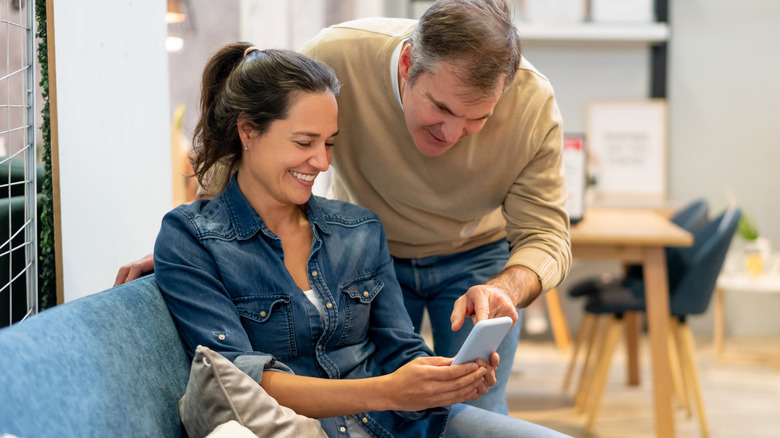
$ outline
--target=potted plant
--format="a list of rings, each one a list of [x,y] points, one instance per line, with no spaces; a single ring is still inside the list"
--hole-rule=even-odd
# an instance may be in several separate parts
[[[755,277],[759,276],[763,273],[765,264],[771,253],[771,246],[770,242],[767,238],[761,237],[759,232],[752,219],[747,214],[743,214],[737,228],[737,234],[743,241],[744,245],[743,250],[745,261],[745,269],[750,275]]]

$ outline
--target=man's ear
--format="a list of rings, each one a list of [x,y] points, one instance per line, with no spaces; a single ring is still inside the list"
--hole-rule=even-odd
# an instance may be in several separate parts
[[[412,46],[409,42],[404,42],[401,50],[398,63],[399,73],[404,80],[408,82],[409,75],[409,71],[411,67],[411,60]]]

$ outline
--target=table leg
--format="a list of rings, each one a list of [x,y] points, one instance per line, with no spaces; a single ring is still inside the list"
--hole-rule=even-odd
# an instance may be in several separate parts
[[[571,344],[571,336],[568,324],[561,305],[559,294],[557,289],[551,289],[543,296],[546,304],[553,334],[556,344],[559,350],[564,353],[568,352]]]
[[[656,436],[664,438],[673,438],[675,434],[674,419],[672,405],[671,371],[668,353],[668,323],[670,314],[669,305],[669,294],[665,255],[663,247],[649,247],[644,249],[644,259],[643,266],[646,297],[648,328],[651,347],[654,397],[656,424]]]

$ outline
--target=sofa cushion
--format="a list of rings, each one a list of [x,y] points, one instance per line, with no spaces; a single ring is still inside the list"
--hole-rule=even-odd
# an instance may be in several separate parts
[[[0,431],[24,437],[141,437],[181,437],[177,402],[185,392],[190,366],[189,359],[153,275],[46,310],[20,323],[0,330]]]
[[[185,395],[179,402],[181,420],[190,438],[203,438],[222,424],[235,421],[250,430],[258,436],[272,436],[276,438],[317,437],[326,437],[318,421],[304,416],[298,415],[289,408],[279,405],[256,381],[240,370],[226,358],[204,346],[198,346],[192,364],[190,376]]]

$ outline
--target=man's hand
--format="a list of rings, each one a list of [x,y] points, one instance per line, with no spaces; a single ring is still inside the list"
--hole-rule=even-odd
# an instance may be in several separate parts
[[[510,317],[513,322],[512,326],[517,322],[518,314],[515,306],[507,291],[501,288],[487,285],[478,285],[472,287],[454,303],[453,311],[451,316],[452,330],[456,331],[460,329],[465,321],[465,317],[469,316],[474,324],[479,321],[492,318],[506,316]]]
[[[537,298],[541,291],[541,285],[535,273],[523,266],[511,266],[486,284],[473,286],[455,302],[451,316],[452,330],[457,332],[462,326],[466,317],[470,317],[473,323],[486,319],[505,316],[512,318],[514,326],[518,319],[517,308],[526,307]]]
[[[114,285],[115,286],[126,283],[154,271],[154,263],[152,254],[149,254],[140,259],[129,263],[121,267],[116,277]]]

